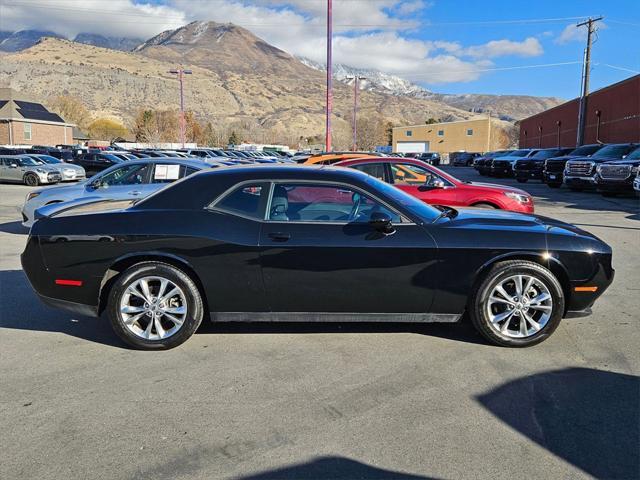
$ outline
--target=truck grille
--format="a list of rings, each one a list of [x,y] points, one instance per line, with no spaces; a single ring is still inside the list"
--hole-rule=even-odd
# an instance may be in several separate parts
[[[601,178],[606,179],[614,179],[621,180],[629,178],[631,175],[631,165],[602,165],[598,171]]]
[[[594,162],[568,162],[566,166],[566,170],[569,175],[586,176],[590,176],[593,170]]]
[[[560,160],[546,160],[545,163],[545,170],[549,172],[553,172],[562,173],[565,167],[566,163],[566,161]]]
[[[519,160],[514,163],[514,170],[530,170],[535,168],[536,167],[536,163],[535,161],[525,160]]]

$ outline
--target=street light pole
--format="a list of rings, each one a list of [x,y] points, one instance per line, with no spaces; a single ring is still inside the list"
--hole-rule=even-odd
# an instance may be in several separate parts
[[[333,100],[332,93],[332,0],[327,0],[327,47],[326,70],[327,74],[326,83],[326,122],[325,145],[325,151],[329,152],[332,150],[331,139],[331,124],[332,104]]]
[[[185,147],[186,127],[186,122],[184,104],[184,90],[183,86],[184,82],[184,75],[188,74],[192,74],[192,70],[187,70],[180,68],[181,69],[170,70],[169,73],[176,74],[178,75],[178,77],[180,88],[180,116],[179,120],[180,134],[180,140],[183,148]]]
[[[356,75],[353,77],[347,77],[347,81],[348,80],[354,79],[354,96],[353,119],[353,123],[352,127],[353,131],[352,150],[357,152],[357,118],[358,104],[359,82],[361,80],[366,80],[366,77]]]

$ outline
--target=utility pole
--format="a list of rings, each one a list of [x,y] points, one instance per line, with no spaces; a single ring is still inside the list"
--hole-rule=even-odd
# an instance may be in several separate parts
[[[354,96],[353,119],[353,138],[352,149],[354,152],[357,151],[357,116],[358,104],[359,82],[361,80],[366,80],[366,77],[356,75],[353,77],[347,77],[346,80],[354,80]]]
[[[180,68],[178,69],[170,70],[169,73],[176,74],[178,75],[178,77],[180,88],[180,116],[179,120],[180,134],[180,140],[183,148],[185,147],[186,127],[186,123],[184,105],[184,91],[183,87],[184,81],[184,75],[192,74],[192,71]]]
[[[332,104],[333,100],[332,93],[332,0],[327,0],[327,47],[326,70],[327,75],[326,84],[326,124],[325,149],[328,153],[332,150],[331,139],[331,124]]]
[[[583,22],[577,24],[576,27],[587,26],[587,44],[584,57],[582,79],[582,89],[579,110],[577,140],[577,146],[583,146],[586,121],[586,110],[589,91],[590,69],[591,58],[592,36],[595,31],[594,24],[604,18],[601,16],[596,18],[590,18]]]

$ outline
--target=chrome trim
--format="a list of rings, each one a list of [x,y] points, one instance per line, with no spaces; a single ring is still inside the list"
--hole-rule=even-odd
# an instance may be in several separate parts
[[[210,312],[211,321],[216,322],[338,322],[380,322],[403,323],[454,323],[460,320],[463,314],[419,313],[367,313],[345,312],[224,312]]]

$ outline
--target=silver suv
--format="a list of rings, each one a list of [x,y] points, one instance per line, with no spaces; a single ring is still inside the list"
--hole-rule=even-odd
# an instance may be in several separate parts
[[[0,156],[0,181],[7,182],[22,183],[29,186],[37,186],[41,184],[54,184],[62,181],[62,174],[57,166],[45,164],[30,157],[4,156]]]

